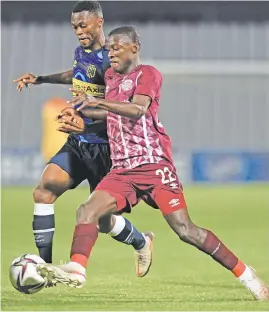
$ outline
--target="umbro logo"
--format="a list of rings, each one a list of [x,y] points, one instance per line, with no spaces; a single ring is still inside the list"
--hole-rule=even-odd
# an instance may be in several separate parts
[[[172,182],[174,183],[170,183],[170,187],[173,189],[177,189],[178,187],[178,183]]]
[[[170,203],[171,207],[174,207],[180,204],[179,199],[174,199],[170,200],[169,205]]]

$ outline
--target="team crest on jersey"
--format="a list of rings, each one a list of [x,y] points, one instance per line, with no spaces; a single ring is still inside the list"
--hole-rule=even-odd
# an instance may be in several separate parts
[[[133,81],[130,79],[126,79],[128,80],[123,81],[121,85],[121,89],[124,91],[128,91],[132,89],[133,85]]]
[[[87,69],[87,75],[89,78],[93,78],[95,76],[96,72],[96,67],[95,66],[91,64]]]

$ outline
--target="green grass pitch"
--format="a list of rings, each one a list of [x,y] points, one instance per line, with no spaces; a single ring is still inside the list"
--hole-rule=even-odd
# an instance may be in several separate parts
[[[85,310],[120,311],[132,311],[220,310],[269,311],[269,303],[255,302],[250,295],[231,274],[207,256],[180,241],[169,228],[159,212],[148,207],[142,203],[134,209],[131,215],[125,215],[141,230],[151,230],[155,233],[154,256],[152,268],[148,276],[140,279],[135,276],[133,247],[120,244],[101,233],[90,259],[87,274],[88,278],[86,286],[81,289],[74,289],[63,286],[43,290],[36,295],[22,295],[12,288],[8,276],[9,265],[14,258],[24,253],[36,253],[31,228],[33,209],[31,188],[3,188],[2,193],[2,310],[39,311]],[[199,225],[210,229],[224,241],[242,260],[251,265],[259,272],[260,276],[269,282],[268,241],[269,215],[269,185],[235,186],[194,186],[185,188],[185,194],[193,221]],[[54,245],[54,263],[58,265],[62,261],[68,261],[70,246],[74,228],[76,207],[88,197],[88,189],[83,187],[65,194],[56,204],[56,229]]]

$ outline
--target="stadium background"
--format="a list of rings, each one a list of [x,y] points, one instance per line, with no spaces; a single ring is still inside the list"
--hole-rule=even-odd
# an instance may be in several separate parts
[[[162,72],[164,76],[160,118],[166,127],[173,140],[174,153],[181,177],[184,182],[192,180],[259,180],[269,180],[269,158],[268,154],[269,138],[269,21],[268,17],[269,3],[263,2],[216,3],[182,2],[108,2],[104,1],[105,32],[122,24],[135,24],[140,31],[142,39],[142,61],[156,65]],[[39,156],[40,142],[42,135],[41,109],[43,104],[52,97],[70,98],[67,86],[45,85],[26,90],[21,94],[16,92],[12,80],[21,74],[29,71],[38,75],[64,71],[72,66],[74,49],[78,43],[69,23],[70,11],[73,2],[58,1],[50,2],[34,1],[36,2],[2,2],[2,72],[5,78],[2,82],[2,168],[3,184],[23,184],[37,182],[42,163]],[[220,155],[195,155],[199,151],[228,152]],[[241,152],[252,152],[250,156]]]
[[[173,152],[179,174],[186,186],[186,196],[195,221],[214,230],[244,259],[258,268],[264,278],[269,277],[267,252],[262,251],[262,246],[268,246],[268,185],[250,182],[269,182],[269,2],[128,2],[101,1],[105,18],[105,32],[121,24],[135,24],[140,31],[142,40],[142,61],[156,66],[162,71],[164,78],[160,118],[173,140]],[[2,49],[1,111],[2,153],[2,237],[9,239],[2,239],[2,308],[6,310],[60,310],[64,309],[143,310],[220,310],[268,310],[267,305],[257,305],[251,302],[248,294],[219,267],[206,257],[181,244],[179,257],[176,247],[171,251],[168,243],[177,244],[177,240],[162,222],[161,218],[149,209],[136,209],[129,218],[141,229],[150,228],[156,232],[155,260],[150,276],[143,282],[135,280],[130,253],[126,252],[125,247],[110,242],[102,236],[91,263],[91,277],[88,288],[74,296],[70,290],[45,290],[52,296],[50,301],[45,300],[41,294],[31,299],[14,295],[6,274],[10,260],[22,253],[35,251],[31,230],[32,210],[31,190],[38,181],[45,162],[41,152],[41,141],[49,134],[49,143],[54,144],[54,135],[42,131],[52,124],[44,118],[44,103],[56,98],[69,99],[68,86],[42,85],[17,93],[11,80],[28,71],[38,75],[54,73],[71,68],[77,40],[69,24],[70,12],[74,2],[64,1],[45,2],[41,1],[2,2]],[[67,260],[74,221],[75,207],[88,196],[88,189],[83,187],[65,194],[57,203],[56,221],[55,262]],[[210,187],[195,182],[212,182]],[[105,261],[110,254],[110,267]],[[166,266],[168,253],[171,265]],[[126,284],[135,291],[126,290]]]

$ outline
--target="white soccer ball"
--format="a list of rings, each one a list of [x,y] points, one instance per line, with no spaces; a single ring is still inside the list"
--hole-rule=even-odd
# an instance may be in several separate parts
[[[40,257],[36,255],[30,254],[25,254],[13,260],[11,264],[10,269],[9,275],[11,284],[13,285],[16,290],[25,294],[33,294],[43,289],[46,285],[46,281],[38,274],[36,269],[36,265],[40,263],[45,263],[45,261]]]

